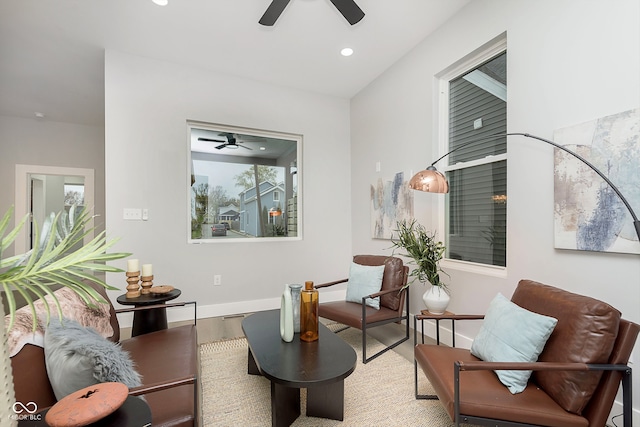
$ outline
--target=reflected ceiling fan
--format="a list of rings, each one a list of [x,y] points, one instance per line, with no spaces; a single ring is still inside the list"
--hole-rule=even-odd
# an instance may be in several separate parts
[[[357,23],[366,15],[359,7],[354,0],[330,0],[339,11],[352,26]],[[264,14],[259,21],[260,24],[266,26],[273,26],[290,1],[291,0],[272,0],[271,4],[268,7]]]
[[[236,149],[240,147],[250,150],[253,149],[244,145],[238,145],[244,142],[236,139],[232,133],[226,133],[219,136],[224,136],[227,140],[219,139],[213,139],[201,137],[198,138],[199,141],[216,142],[223,143],[215,147],[217,149],[221,149],[225,148],[232,149]]]

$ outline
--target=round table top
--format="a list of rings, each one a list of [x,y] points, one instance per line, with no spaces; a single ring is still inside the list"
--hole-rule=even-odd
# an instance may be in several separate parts
[[[59,401],[52,407],[50,408],[45,417],[45,421],[52,427],[80,427],[88,425],[103,418],[117,410],[124,402],[128,395],[128,388],[125,384],[117,382],[108,382],[94,385],[87,387],[70,394]]]
[[[89,425],[93,427],[148,427],[151,423],[152,418],[151,411],[148,405],[142,398],[134,396],[127,396],[124,402],[119,408],[109,415]],[[18,421],[18,427],[51,427],[45,420],[47,412],[54,407],[45,410],[37,414],[32,414],[30,418],[26,417]]]
[[[138,306],[145,305],[151,305],[160,303],[174,299],[181,295],[181,291],[179,289],[175,289],[167,293],[161,294],[143,294],[138,297],[134,298],[127,298],[125,293],[117,297],[117,303],[124,305],[134,305]]]

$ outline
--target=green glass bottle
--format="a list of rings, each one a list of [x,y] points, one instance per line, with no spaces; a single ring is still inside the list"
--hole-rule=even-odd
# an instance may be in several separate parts
[[[303,341],[310,342],[318,340],[318,313],[319,295],[318,291],[314,289],[312,281],[305,281],[305,289],[301,291],[300,304],[301,302],[300,315],[300,339]]]

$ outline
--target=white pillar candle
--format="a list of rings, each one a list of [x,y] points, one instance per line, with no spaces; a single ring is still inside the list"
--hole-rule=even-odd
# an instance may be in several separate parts
[[[143,264],[142,267],[142,276],[151,276],[152,274],[152,264]]]
[[[139,260],[137,259],[131,259],[127,261],[127,272],[135,272],[139,271]]]

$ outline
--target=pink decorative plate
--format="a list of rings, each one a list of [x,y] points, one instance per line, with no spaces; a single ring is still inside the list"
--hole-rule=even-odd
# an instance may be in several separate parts
[[[52,427],[82,427],[97,421],[109,415],[117,410],[124,402],[128,395],[128,387],[122,383],[116,382],[109,382],[93,385],[77,391],[63,398],[50,408],[45,417],[47,424]]]

